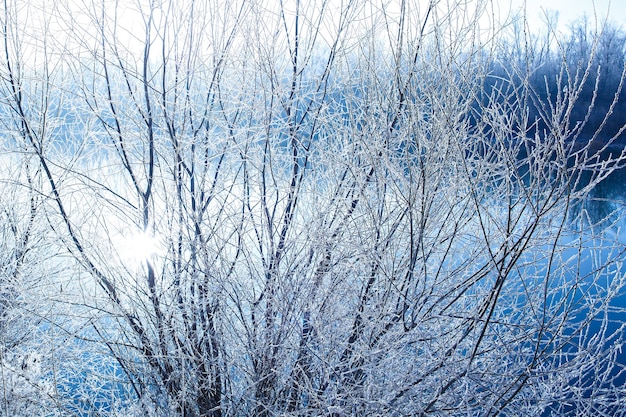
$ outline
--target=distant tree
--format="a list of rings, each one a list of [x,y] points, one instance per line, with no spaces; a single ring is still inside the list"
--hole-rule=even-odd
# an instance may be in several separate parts
[[[601,26],[591,23],[588,17],[583,17],[571,24],[568,31],[562,34],[556,33],[556,17],[548,16],[545,28],[541,32],[531,33],[524,19],[520,19],[510,27],[498,48],[489,75],[485,80],[485,89],[479,97],[479,103],[487,103],[492,90],[517,89],[528,97],[529,120],[533,121],[532,130],[550,129],[553,108],[543,108],[548,101],[562,100],[558,96],[573,88],[577,90],[576,99],[571,101],[573,107],[567,116],[571,136],[569,140],[582,143],[594,138],[595,146],[601,147],[608,141],[613,142],[612,151],[618,150],[624,146],[626,139],[620,131],[626,120],[623,116],[626,104],[621,83],[626,59],[626,35],[621,27],[608,23]],[[505,99],[506,94],[499,98]]]
[[[626,61],[626,35],[621,28],[613,24],[608,23],[600,27],[591,23],[588,18],[584,17],[570,25],[569,33],[556,44],[551,52],[551,57],[540,63],[543,68],[538,70],[532,80],[533,89],[543,102],[548,96],[556,97],[560,91],[579,86],[579,93],[570,116],[570,125],[573,131],[577,123],[582,128],[575,140],[579,139],[584,142],[595,136],[599,142],[604,142],[619,132],[625,121],[622,115],[626,109],[626,101],[621,83],[623,78],[624,65]],[[618,140],[622,147],[625,141],[621,136]],[[562,62],[568,63],[563,67]]]

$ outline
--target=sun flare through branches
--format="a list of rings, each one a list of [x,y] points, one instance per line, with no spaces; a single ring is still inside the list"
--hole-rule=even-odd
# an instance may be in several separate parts
[[[155,258],[163,254],[161,239],[153,234],[141,231],[138,231],[127,235],[120,235],[117,240],[116,248],[121,259],[126,263],[134,263],[138,266],[144,262],[151,261]]]

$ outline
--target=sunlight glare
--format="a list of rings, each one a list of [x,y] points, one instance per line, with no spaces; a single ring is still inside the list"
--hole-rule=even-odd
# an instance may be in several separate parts
[[[118,249],[121,256],[128,260],[140,262],[149,260],[159,254],[161,245],[158,238],[148,233],[143,232],[139,232],[124,238],[120,244]]]

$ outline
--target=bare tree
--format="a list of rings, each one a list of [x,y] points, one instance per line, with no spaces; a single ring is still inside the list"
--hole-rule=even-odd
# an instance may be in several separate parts
[[[586,209],[590,191],[624,163],[625,152],[607,153],[624,129],[597,145],[621,91],[620,80],[605,119],[590,137],[582,137],[588,117],[577,118],[574,106],[597,73],[592,59],[572,65],[562,48],[557,77],[545,79],[545,89],[533,82],[537,52],[528,32],[516,32],[524,44],[512,49],[498,27],[487,25],[489,2],[304,2],[190,1],[85,2],[81,14],[69,3],[42,13],[48,29],[42,42],[28,45],[34,59],[26,57],[18,40],[31,34],[20,28],[18,6],[4,1],[3,116],[37,168],[39,182],[27,182],[30,195],[46,207],[47,222],[73,260],[64,262],[72,278],[67,282],[60,315],[74,315],[73,325],[56,325],[77,338],[88,356],[108,354],[116,383],[125,386],[119,405],[101,406],[101,414],[119,407],[138,414],[201,416],[242,415],[385,415],[540,414],[544,412],[617,412],[622,389],[619,353],[625,330],[614,321],[623,315],[624,247],[615,231],[620,212],[593,222]],[[496,82],[493,70],[506,49],[515,50],[517,60],[501,63]]]
[[[0,348],[0,410],[3,415],[25,415],[44,410],[52,414],[57,407],[55,388],[45,373],[55,371],[49,356],[54,351],[46,327],[52,318],[49,314],[52,303],[48,300],[52,283],[48,278],[49,274],[55,274],[54,247],[49,244],[46,220],[42,213],[43,198],[37,191],[40,175],[37,163],[15,151],[20,145],[12,141],[11,127],[3,124],[4,130],[2,164],[0,171]]]

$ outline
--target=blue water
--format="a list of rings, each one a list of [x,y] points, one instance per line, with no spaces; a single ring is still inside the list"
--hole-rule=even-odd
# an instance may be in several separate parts
[[[571,256],[577,263],[580,258],[578,270],[579,276],[598,277],[599,289],[595,290],[591,287],[587,289],[591,295],[596,291],[602,291],[604,282],[606,288],[613,277],[626,275],[626,187],[626,168],[617,171],[594,189],[590,198],[585,204],[587,222],[582,221],[577,225],[579,232],[574,237],[570,237],[575,245],[580,243],[582,251],[578,258],[575,246],[571,250]],[[617,363],[612,369],[594,369],[581,373],[580,378],[570,381],[570,385],[582,388],[581,397],[586,400],[585,406],[593,403],[591,387],[595,385],[596,393],[601,392],[619,403],[619,394],[613,388],[620,388],[623,394],[626,385],[626,350],[616,349],[615,359]],[[626,340],[626,288],[622,288],[617,297],[613,298],[605,312],[600,314],[590,323],[585,334],[575,336],[573,346],[579,343],[583,345],[604,329],[605,334],[610,336],[603,347],[607,349],[622,340]],[[543,416],[568,414],[572,415],[626,415],[626,404],[606,407],[599,403],[589,409],[577,410],[573,400],[553,404],[545,410]],[[573,320],[583,321],[589,314],[589,309],[579,311]],[[573,216],[580,215],[580,207],[573,209]],[[607,269],[601,266],[611,264]],[[569,350],[573,355],[575,347]]]
[[[626,169],[617,172],[597,187],[586,206],[591,223],[598,223],[593,230],[588,224],[580,224],[580,233],[564,237],[563,243],[572,247],[564,254],[563,259],[576,259],[576,248],[578,239],[582,239],[583,254],[578,271],[582,275],[593,275],[593,271],[609,259],[626,258],[619,250],[619,246],[626,247],[626,181]],[[77,416],[88,416],[113,413],[136,400],[129,386],[128,378],[117,363],[105,353],[84,353],[85,349],[77,345],[77,351],[82,351],[79,365],[59,378],[65,382],[58,386],[58,391],[66,400],[66,410]],[[626,322],[626,312],[609,309],[607,333],[626,340],[626,335],[622,325]],[[578,414],[582,411],[564,403],[550,405],[543,416],[567,413]],[[626,386],[626,373],[620,373],[620,366],[616,366],[610,373],[614,386]],[[611,307],[626,308],[626,290],[612,301]],[[581,379],[570,383],[584,386],[593,384],[594,373],[587,373]],[[619,270],[609,268],[603,272],[604,279],[610,279],[611,274],[616,273],[626,274],[626,263],[621,265]],[[589,334],[597,333],[601,328],[602,322],[600,317],[589,325]],[[617,364],[626,367],[626,350],[617,354]],[[619,408],[603,410],[610,415],[618,415],[626,411]],[[581,310],[575,320],[584,320],[587,312]],[[532,268],[543,268],[536,265]]]

